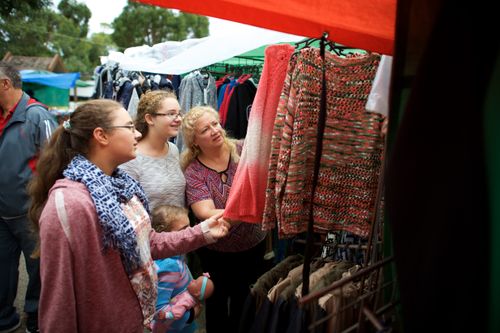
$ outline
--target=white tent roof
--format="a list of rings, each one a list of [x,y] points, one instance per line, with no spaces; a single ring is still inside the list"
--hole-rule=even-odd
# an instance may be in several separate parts
[[[302,37],[260,28],[253,27],[242,32],[234,32],[228,31],[227,35],[210,36],[198,39],[190,39],[180,42],[164,42],[151,47],[146,45],[126,49],[124,53],[118,52],[113,52],[101,59],[101,63],[114,62],[119,63],[121,68],[127,70],[142,71],[163,74],[183,74],[215,63],[220,62],[267,44],[275,44],[281,42],[294,42],[303,39]]]

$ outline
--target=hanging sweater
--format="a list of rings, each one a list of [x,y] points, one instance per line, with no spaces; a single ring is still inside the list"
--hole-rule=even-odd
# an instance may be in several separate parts
[[[257,89],[255,85],[252,81],[248,79],[236,86],[229,100],[226,118],[226,122],[224,127],[228,134],[230,136],[237,139],[244,139],[247,134],[249,116],[253,108],[253,104]]]
[[[268,46],[265,51],[265,60],[262,75],[249,118],[248,130],[240,160],[226,206],[224,216],[231,219],[254,223],[261,223],[264,209],[266,183],[267,181],[271,138],[280,94],[284,83],[287,67],[294,48],[287,44]]]
[[[203,105],[207,105],[217,109],[217,92],[214,77],[209,74],[208,78],[206,80],[199,71],[195,71],[186,76],[181,82],[179,89],[179,101],[183,115],[193,107]],[[183,151],[183,138],[180,129],[176,139],[176,144],[179,151]]]
[[[363,237],[368,235],[370,228],[370,218],[374,207],[380,169],[383,144],[380,133],[384,116],[377,113],[366,112],[364,108],[380,58],[377,54],[371,54],[349,58],[341,58],[331,53],[326,53],[327,109],[326,126],[323,141],[323,148],[318,181],[313,201],[314,231],[325,232],[329,230],[344,230]],[[318,48],[301,49],[294,73],[287,107],[280,110],[284,115],[285,122],[280,142],[276,181],[274,192],[280,236],[285,237],[306,231],[310,208],[318,121],[320,105],[322,59]]]
[[[270,230],[274,228],[278,222],[278,214],[280,211],[280,205],[281,201],[276,197],[276,189],[279,170],[283,170],[283,161],[280,161],[282,166],[278,170],[278,158],[289,155],[279,152],[286,146],[281,144],[281,139],[283,135],[283,131],[285,122],[285,110],[291,95],[294,93],[291,89],[292,82],[298,55],[299,54],[293,54],[288,65],[285,80],[278,104],[276,115],[272,132],[268,170],[269,168],[266,188],[264,209],[262,227],[265,230]],[[295,100],[292,98],[291,103]]]

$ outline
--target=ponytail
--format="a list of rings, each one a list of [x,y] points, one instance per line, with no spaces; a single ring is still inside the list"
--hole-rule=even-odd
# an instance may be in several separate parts
[[[104,128],[111,126],[112,118],[112,112],[117,109],[122,108],[121,104],[111,100],[94,100],[82,104],[71,114],[70,119],[65,122],[63,126],[59,126],[53,134],[49,141],[43,148],[37,163],[37,172],[28,185],[28,193],[31,199],[28,216],[32,223],[37,239],[38,239],[36,248],[32,256],[34,258],[39,257],[39,241],[38,237],[39,229],[39,219],[49,195],[49,191],[57,180],[63,178],[63,172],[75,155],[80,154],[86,156],[88,153],[90,140],[93,136],[93,132],[95,128],[100,127]]]

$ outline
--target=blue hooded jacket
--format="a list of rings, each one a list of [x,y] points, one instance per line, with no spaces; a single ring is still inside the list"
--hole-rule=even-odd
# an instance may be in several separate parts
[[[28,209],[29,203],[26,187],[33,174],[33,170],[30,166],[39,154],[40,149],[49,138],[57,125],[53,117],[44,106],[37,103],[30,103],[30,97],[24,92],[11,118],[6,125],[0,137],[0,217],[5,220],[18,218],[26,214]]]

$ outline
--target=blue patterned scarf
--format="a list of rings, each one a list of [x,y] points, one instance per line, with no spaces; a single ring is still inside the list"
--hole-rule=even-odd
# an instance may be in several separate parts
[[[122,261],[126,271],[129,274],[141,266],[140,256],[137,246],[136,234],[132,225],[124,213],[120,205],[128,201],[135,195],[139,198],[145,208],[149,212],[148,201],[140,184],[127,174],[119,169],[115,170],[112,176],[107,175],[91,162],[81,155],[77,155],[72,160],[62,174],[68,179],[79,182],[85,185],[90,193],[96,208],[97,213],[103,232],[103,239],[104,249],[111,247],[116,249],[120,252]]]

